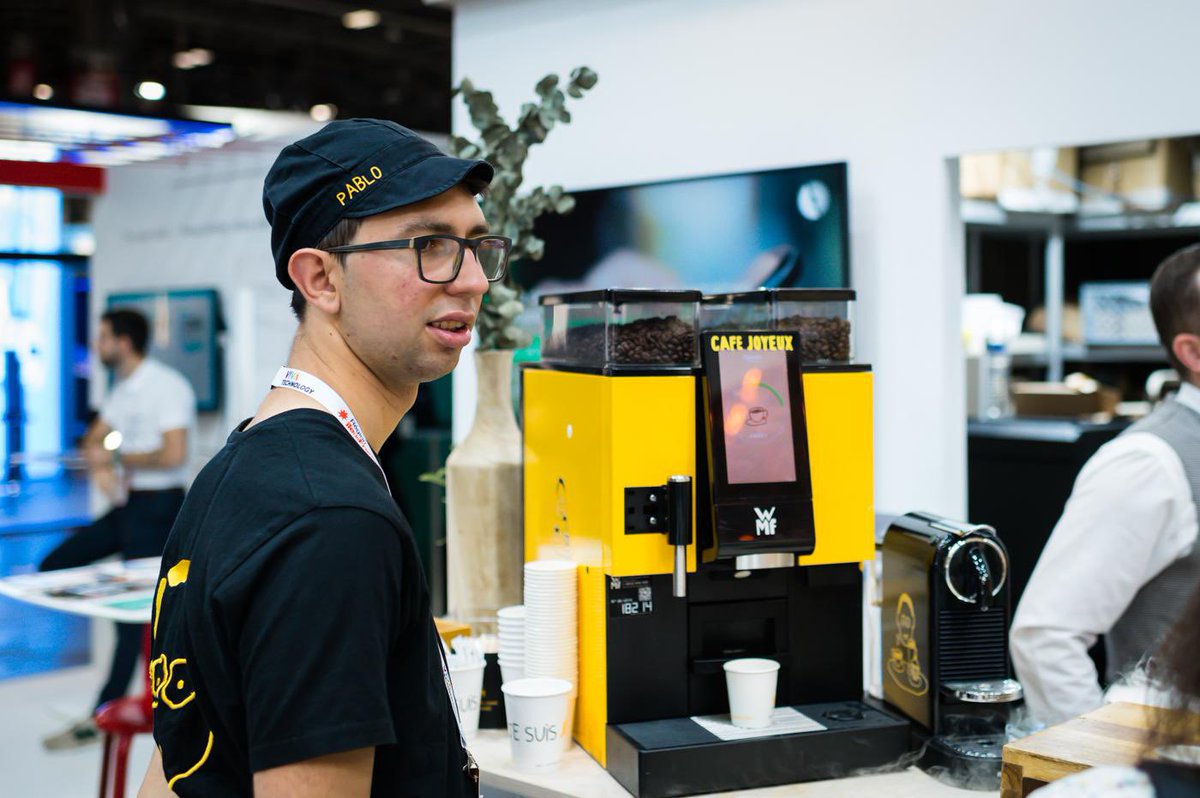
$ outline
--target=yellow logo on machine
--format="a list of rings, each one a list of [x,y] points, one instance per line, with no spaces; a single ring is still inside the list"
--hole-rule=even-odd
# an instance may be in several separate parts
[[[753,334],[749,335],[713,335],[709,341],[713,352],[741,350],[752,351],[793,351],[794,336],[788,335]]]
[[[170,659],[166,653],[162,653],[148,664],[153,708],[158,708],[160,703],[172,710],[179,710],[192,702],[196,695],[191,686],[186,657]],[[163,599],[168,588],[173,588],[186,583],[190,569],[190,560],[182,559],[169,569],[165,577],[161,578],[156,593],[152,626],[152,635],[157,640],[158,623]],[[168,788],[172,789],[177,782],[192,775],[207,761],[213,748],[214,738],[212,732],[208,730],[205,748],[191,766],[174,775],[165,774],[168,780]]]
[[[337,191],[336,197],[340,205],[344,207],[348,201],[352,200],[354,195],[361,192],[382,178],[383,174],[379,167],[372,165],[365,174],[352,176],[345,184],[345,191]]]
[[[914,636],[916,625],[916,613],[912,598],[906,593],[901,593],[897,601],[895,622],[896,628],[896,639],[885,668],[889,676],[899,688],[915,696],[922,696],[928,691],[929,683],[922,670],[919,652]]]

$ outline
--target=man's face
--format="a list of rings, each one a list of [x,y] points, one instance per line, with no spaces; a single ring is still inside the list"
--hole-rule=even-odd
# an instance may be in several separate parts
[[[451,284],[430,284],[420,279],[414,249],[357,252],[345,255],[339,325],[350,348],[390,388],[430,381],[447,374],[457,363],[462,350],[469,342],[488,283],[473,253],[465,251],[461,271]],[[366,218],[351,244],[403,239],[440,232],[472,239],[488,231],[480,206],[465,188],[456,187],[427,201]]]
[[[96,350],[98,358],[106,368],[114,368],[120,363],[122,355],[121,340],[114,335],[110,324],[106,321],[101,321],[96,341]]]

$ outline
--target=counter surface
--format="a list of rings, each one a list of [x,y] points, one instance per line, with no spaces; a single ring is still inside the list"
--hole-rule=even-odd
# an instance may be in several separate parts
[[[573,745],[556,771],[544,774],[532,774],[513,769],[507,734],[502,730],[480,730],[470,746],[480,765],[484,797],[490,787],[532,798],[631,798],[626,790],[577,745]],[[811,798],[868,798],[875,796],[890,798],[986,798],[997,793],[962,790],[941,784],[916,768],[900,772],[722,793],[727,798],[781,798],[785,796],[807,796]]]

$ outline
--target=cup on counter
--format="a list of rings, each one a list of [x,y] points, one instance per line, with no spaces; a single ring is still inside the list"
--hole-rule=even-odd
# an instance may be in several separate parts
[[[483,680],[486,663],[483,659],[477,662],[460,666],[451,665],[448,669],[458,710],[463,735],[468,741],[473,738],[479,727],[480,710],[483,690]]]
[[[773,660],[757,658],[745,658],[727,661],[724,665],[724,669],[730,706],[730,717],[734,726],[751,729],[765,728],[770,725],[775,705],[777,679],[780,664]]]
[[[504,683],[502,687],[514,766],[521,770],[538,771],[552,770],[556,768],[564,751],[569,698],[574,685],[563,679],[527,678]]]

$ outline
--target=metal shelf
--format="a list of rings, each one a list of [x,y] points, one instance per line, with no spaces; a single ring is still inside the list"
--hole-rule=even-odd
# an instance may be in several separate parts
[[[1161,346],[1087,346],[1076,344],[1065,344],[1061,352],[1061,358],[1063,363],[1161,363],[1163,367],[1167,367],[1167,360]],[[1045,367],[1051,365],[1048,353],[1044,351],[1029,353],[1014,353],[1011,357],[1011,361],[1014,366],[1026,366]]]
[[[1189,233],[1200,234],[1200,201],[1183,203],[1173,210],[1157,212],[1107,213],[1089,213],[1085,210],[1065,214],[1010,211],[991,201],[963,199],[959,211],[965,225],[995,230],[1050,232],[1060,225],[1063,235],[1074,237],[1092,235],[1135,234],[1160,232]]]
[[[1200,235],[1200,201],[1186,202],[1169,211],[1116,213],[1087,212],[1087,207],[1067,213],[1028,212],[1008,211],[992,201],[960,200],[960,216],[968,232],[1034,233],[1044,237],[1045,348],[1037,353],[1013,355],[1012,365],[1046,367],[1048,381],[1060,381],[1064,375],[1064,363],[1161,363],[1166,364],[1165,354],[1156,346],[1087,347],[1062,341],[1065,260],[1064,249],[1067,239],[1168,235]],[[968,273],[975,273],[980,269],[977,245],[967,247]]]

